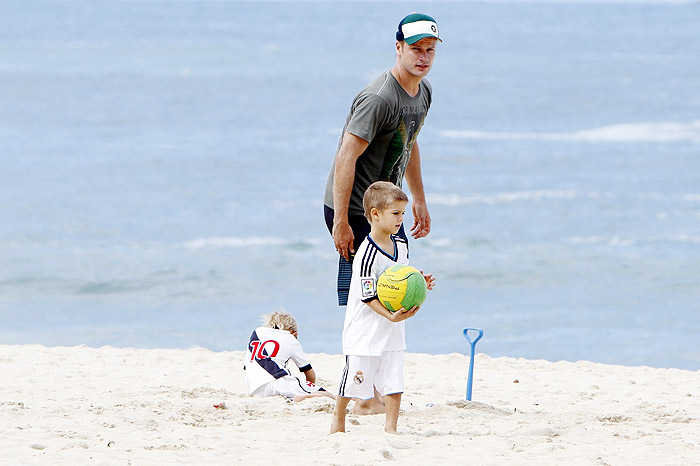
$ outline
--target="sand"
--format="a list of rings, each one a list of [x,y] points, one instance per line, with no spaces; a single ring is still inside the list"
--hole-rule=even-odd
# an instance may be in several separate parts
[[[200,348],[185,350],[30,346],[0,346],[0,465],[310,465],[376,465],[700,465],[700,371],[605,365],[586,362],[551,362],[476,355],[473,401],[465,402],[468,357],[463,354],[434,355],[406,354],[406,386],[397,436],[383,433],[383,415],[348,416],[348,433],[328,434],[333,400],[318,397],[293,404],[280,397],[261,399],[248,397],[242,369],[243,352],[214,352]],[[342,355],[310,354],[320,384],[334,391],[343,365]]]

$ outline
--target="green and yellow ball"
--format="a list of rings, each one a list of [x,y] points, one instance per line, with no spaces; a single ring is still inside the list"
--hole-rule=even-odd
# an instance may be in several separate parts
[[[408,310],[415,306],[420,306],[425,300],[427,292],[427,285],[425,279],[418,269],[410,266],[400,265],[396,265],[385,270],[380,276],[377,282],[377,296],[380,301],[389,311],[394,312],[402,308]]]

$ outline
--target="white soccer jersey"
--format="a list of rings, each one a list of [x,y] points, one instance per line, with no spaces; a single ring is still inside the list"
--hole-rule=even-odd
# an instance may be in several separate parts
[[[352,275],[342,337],[343,347],[343,353],[347,355],[370,356],[378,356],[386,351],[405,350],[405,321],[394,323],[374,311],[365,303],[377,297],[377,280],[383,271],[397,264],[408,265],[408,244],[406,240],[400,237],[392,235],[394,250],[389,253],[378,247],[368,235],[360,246],[353,260],[352,269]]]
[[[311,369],[311,365],[298,340],[288,330],[280,330],[267,327],[259,327],[252,334],[249,341],[244,361],[246,380],[251,395],[257,389],[263,385],[286,375],[292,375],[287,368],[288,361],[292,359],[301,372]]]

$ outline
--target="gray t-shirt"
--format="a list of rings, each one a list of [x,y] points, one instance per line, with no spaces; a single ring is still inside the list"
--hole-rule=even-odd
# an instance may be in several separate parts
[[[354,183],[349,206],[349,213],[355,215],[364,215],[362,201],[364,193],[371,183],[378,181],[389,181],[401,187],[406,168],[414,143],[426,116],[432,100],[432,87],[426,79],[421,80],[419,91],[415,98],[408,95],[391,73],[387,71],[374,80],[355,97],[340,138],[339,146],[346,131],[369,142],[369,146],[357,160]],[[333,208],[333,185],[335,157],[327,181],[324,199],[325,206]]]

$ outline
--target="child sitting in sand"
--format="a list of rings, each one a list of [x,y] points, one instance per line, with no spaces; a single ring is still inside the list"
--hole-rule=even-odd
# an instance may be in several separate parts
[[[263,326],[259,327],[252,333],[247,349],[244,362],[244,368],[246,372],[246,381],[251,395],[262,397],[281,395],[296,401],[315,396],[325,396],[335,399],[335,397],[324,389],[315,385],[316,375],[298,340],[298,331],[297,324],[293,316],[284,311],[278,311],[271,314],[262,316]],[[287,369],[287,363],[291,358],[305,377],[305,381],[300,380]]]

